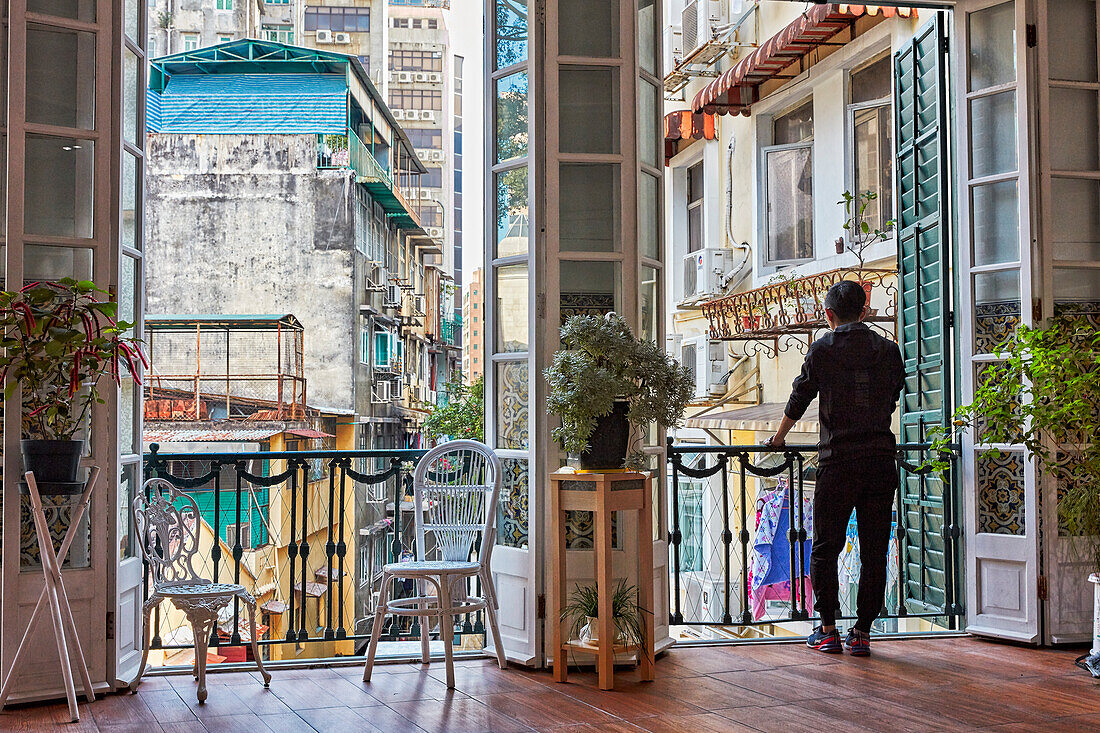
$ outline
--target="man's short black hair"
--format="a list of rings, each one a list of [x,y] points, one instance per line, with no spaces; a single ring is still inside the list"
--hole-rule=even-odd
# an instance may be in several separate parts
[[[861,314],[866,303],[866,294],[862,286],[855,281],[847,280],[842,280],[831,287],[825,296],[824,305],[826,309],[832,310],[838,320],[845,323],[857,320]]]

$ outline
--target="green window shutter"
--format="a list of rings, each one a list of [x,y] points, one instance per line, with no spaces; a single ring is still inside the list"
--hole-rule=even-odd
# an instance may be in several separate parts
[[[901,440],[906,443],[926,442],[929,428],[943,424],[950,411],[951,356],[948,318],[950,313],[949,182],[947,99],[947,46],[943,13],[937,13],[894,57],[896,116],[896,182],[899,301],[899,340],[907,376],[901,399]],[[952,596],[954,562],[943,532],[956,508],[945,502],[944,483],[938,476],[903,471],[898,519],[903,595],[902,600],[910,614],[945,611],[957,602]],[[920,454],[906,456],[910,464],[920,464]]]

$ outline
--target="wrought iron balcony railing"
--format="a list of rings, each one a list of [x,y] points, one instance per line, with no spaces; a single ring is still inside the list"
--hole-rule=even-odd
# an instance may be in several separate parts
[[[266,659],[299,658],[303,643],[332,642],[330,649],[306,656],[360,654],[372,634],[374,603],[379,591],[382,565],[415,555],[415,539],[411,475],[424,450],[370,450],[262,451],[162,453],[155,443],[145,457],[145,478],[162,477],[194,496],[200,510],[200,574],[214,582],[240,583],[257,599],[263,627],[259,644]],[[182,615],[163,605],[154,612],[152,648],[170,653],[191,649],[190,626]],[[210,652],[232,659],[247,654],[247,627],[237,603],[211,633]],[[381,641],[419,640],[419,622],[389,617],[381,631]],[[455,624],[456,647],[464,636],[485,634],[482,614],[474,613]],[[400,595],[409,591],[399,583],[391,592]],[[474,580],[469,592],[481,592]],[[150,589],[146,572],[145,598]]]
[[[843,279],[860,282],[868,293],[871,311],[865,321],[896,338],[897,302],[896,271],[891,269],[861,268],[840,268],[809,276],[783,280],[750,290],[727,295],[705,302],[701,308],[707,320],[710,339],[719,340],[771,343],[771,348],[763,347],[774,354],[796,345],[804,351],[815,331],[826,328],[824,298],[830,287]]]
[[[813,539],[810,516],[816,471],[816,446],[789,446],[776,449],[750,445],[726,446],[674,445],[670,439],[667,448],[669,495],[670,624],[683,630],[682,636],[700,638],[750,638],[777,634],[771,627],[787,626],[786,634],[808,631],[815,621],[807,555]],[[963,611],[960,578],[960,514],[951,469],[942,474],[920,467],[931,446],[927,444],[900,444],[897,455],[898,477],[890,544],[887,596],[875,630],[894,633],[958,629]],[[765,584],[753,555],[761,541],[759,512],[771,502],[782,507],[779,523],[788,528],[784,536],[791,550],[776,560],[786,567],[786,585]],[[860,565],[858,543],[849,523],[849,546],[841,556],[841,617],[853,618]],[[913,624],[903,619],[922,619]]]

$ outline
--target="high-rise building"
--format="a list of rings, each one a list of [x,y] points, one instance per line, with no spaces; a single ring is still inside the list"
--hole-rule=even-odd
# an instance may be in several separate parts
[[[483,269],[479,267],[473,271],[471,281],[467,286],[463,295],[462,321],[463,325],[462,338],[463,349],[462,358],[462,371],[465,378],[471,384],[482,377],[484,372],[484,336],[483,332],[484,316],[484,300],[482,279]]]

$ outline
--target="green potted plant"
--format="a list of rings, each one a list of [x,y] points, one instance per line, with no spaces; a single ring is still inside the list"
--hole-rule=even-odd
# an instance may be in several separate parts
[[[694,380],[691,371],[681,366],[653,342],[635,337],[622,316],[612,313],[603,316],[571,316],[561,330],[562,348],[554,356],[553,364],[543,372],[550,385],[547,409],[561,418],[561,426],[554,429],[553,436],[567,452],[578,455],[581,469],[599,470],[642,467],[644,458],[639,451],[628,457],[630,423],[643,430],[652,422],[666,428],[676,426],[694,392]]]
[[[1035,459],[1041,475],[1058,482],[1059,497],[1058,506],[1059,534],[1081,538],[1093,572],[1088,580],[1095,584],[1095,630],[1090,671],[1100,678],[1100,331],[1085,318],[1063,315],[1053,317],[1045,328],[1019,327],[999,348],[1000,361],[990,362],[980,374],[972,402],[955,410],[950,428],[934,430],[932,456],[925,464],[942,469],[948,465],[939,452],[948,450],[960,431],[974,427],[980,435],[975,439],[984,445],[1022,444]],[[986,454],[999,455],[998,449],[989,449]]]
[[[4,390],[5,402],[13,398],[16,388],[22,386],[22,452],[25,471],[33,471],[45,493],[52,489],[57,493],[81,490],[76,479],[85,441],[74,438],[86,424],[92,405],[105,403],[98,390],[99,379],[107,375],[120,384],[120,369],[123,363],[138,382],[137,362],[149,366],[135,338],[125,335],[133,324],[116,320],[117,305],[101,297],[108,294],[90,282],[68,278],[55,282],[33,282],[17,292],[0,291],[0,381],[8,380]]]
[[[846,234],[836,240],[837,254],[842,254],[845,248],[856,256],[860,273],[864,270],[866,249],[873,245],[888,240],[895,225],[895,220],[886,220],[880,228],[872,229],[866,218],[866,211],[870,204],[878,198],[878,193],[866,191],[855,194],[845,190],[838,204],[844,206],[846,218],[843,228]],[[872,283],[861,279],[860,283],[867,295],[867,303],[870,304]]]
[[[614,585],[611,596],[613,640],[613,645],[638,645],[642,652],[648,654],[645,636],[645,624],[642,616],[643,612],[638,603],[638,588],[629,584],[623,579],[619,579]],[[599,645],[598,594],[595,584],[578,585],[570,595],[569,602],[562,611],[561,619],[570,623],[570,637],[588,644]]]

